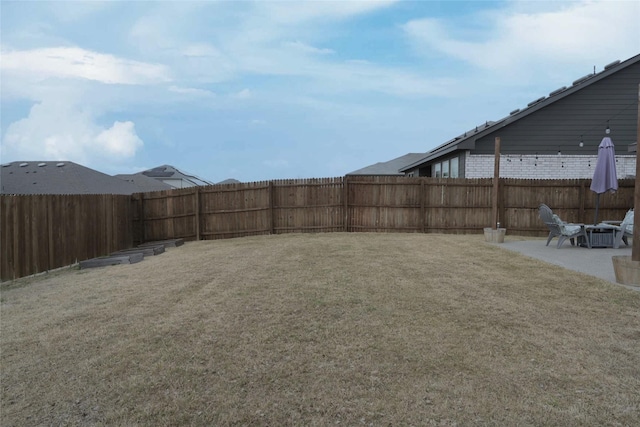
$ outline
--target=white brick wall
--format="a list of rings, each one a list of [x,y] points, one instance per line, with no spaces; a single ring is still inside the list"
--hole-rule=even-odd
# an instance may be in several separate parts
[[[547,179],[577,179],[592,178],[597,156],[559,155],[501,155],[500,162],[500,178]],[[494,173],[494,155],[471,155],[467,152],[465,162],[465,178],[492,178]],[[618,179],[635,177],[636,167],[636,155],[616,155],[616,168]]]

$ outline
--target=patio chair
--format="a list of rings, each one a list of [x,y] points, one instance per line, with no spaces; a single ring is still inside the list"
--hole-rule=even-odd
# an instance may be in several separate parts
[[[613,247],[618,249],[623,241],[627,247],[629,245],[627,238],[629,237],[633,237],[634,212],[631,208],[626,214],[622,222],[618,225],[610,224],[610,226],[614,227],[614,236]]]
[[[575,246],[575,238],[582,236],[584,241],[590,249],[590,243],[583,224],[568,223],[561,220],[546,204],[541,204],[539,207],[539,215],[542,220],[549,229],[550,231],[546,244],[548,246],[550,242],[554,237],[558,237],[557,248],[560,248],[566,239],[569,239],[572,246]]]

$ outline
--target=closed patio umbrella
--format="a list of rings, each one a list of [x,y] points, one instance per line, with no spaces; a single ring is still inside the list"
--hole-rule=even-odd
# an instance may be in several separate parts
[[[600,194],[610,191],[613,192],[617,191],[618,187],[615,158],[615,148],[611,138],[607,136],[603,138],[598,148],[598,155],[596,164],[590,189],[597,194],[595,216],[593,225],[597,224],[599,206]]]

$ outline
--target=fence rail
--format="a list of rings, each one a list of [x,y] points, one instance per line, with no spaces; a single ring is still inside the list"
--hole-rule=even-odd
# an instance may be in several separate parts
[[[148,241],[181,238],[187,240],[220,239],[267,234],[327,232],[362,232],[481,233],[483,228],[491,225],[493,179],[458,179],[348,176],[343,178],[288,180],[208,186],[124,196],[104,195],[75,195],[1,196],[1,280],[8,280],[52,269]],[[498,202],[500,223],[511,235],[542,236],[547,232],[538,217],[537,207],[544,202],[567,221],[589,223],[594,221],[596,195],[589,190],[590,180],[540,180],[500,179]],[[599,211],[600,219],[622,219],[626,211],[634,205],[634,179],[620,180],[618,192],[602,196]]]

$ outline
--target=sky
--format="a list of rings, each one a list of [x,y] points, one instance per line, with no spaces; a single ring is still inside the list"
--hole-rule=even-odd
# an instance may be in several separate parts
[[[624,61],[640,53],[640,1],[175,1],[41,2],[0,1],[0,162],[69,160],[111,175],[132,173],[167,164],[215,183],[231,178],[246,182],[277,179],[339,177],[361,168],[407,154],[427,152],[479,124],[500,119],[511,112],[616,60]]]

